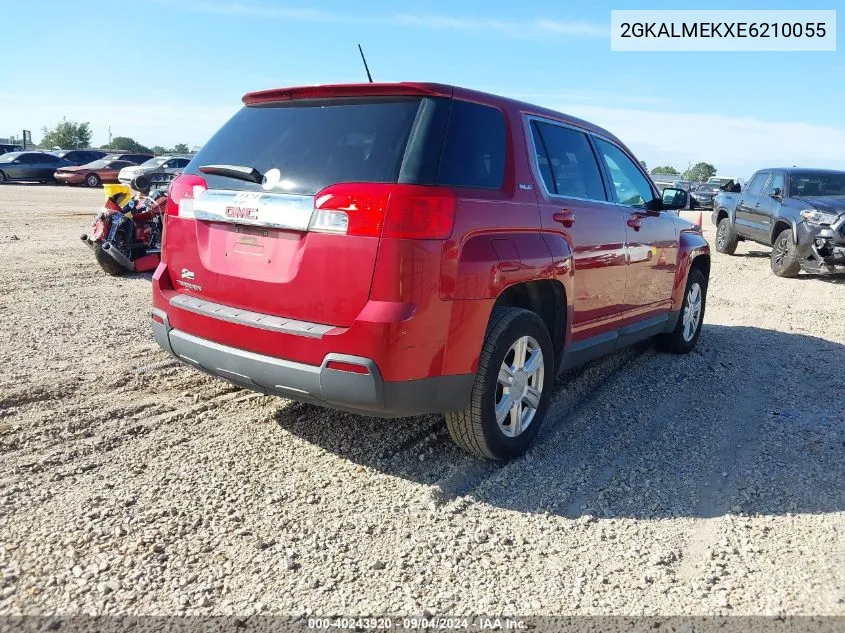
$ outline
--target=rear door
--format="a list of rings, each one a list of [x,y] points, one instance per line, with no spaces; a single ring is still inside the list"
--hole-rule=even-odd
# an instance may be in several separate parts
[[[608,193],[603,183],[596,155],[586,133],[582,130],[554,121],[531,117],[530,124],[534,163],[541,185],[540,207],[543,233],[562,237],[570,244],[573,255],[574,310],[572,328],[571,353],[604,343],[613,346],[623,315],[626,272],[625,247],[625,228],[622,210],[608,200]]]
[[[195,219],[167,216],[165,256],[174,285],[180,292],[195,294],[208,301],[291,319],[338,326],[350,325],[368,301],[380,237],[369,235],[340,235],[308,230],[317,194],[331,184],[348,183],[377,184],[433,184],[450,100],[424,97],[345,97],[275,102],[244,107],[203,147],[186,169],[182,178],[201,177],[209,188],[192,202]],[[254,168],[265,177],[261,183],[200,172],[201,166],[232,165]],[[348,200],[350,213],[362,211],[371,203],[365,197]]]
[[[761,241],[761,233],[758,226],[758,220],[754,217],[758,212],[762,190],[769,177],[770,171],[756,172],[746,189],[738,195],[735,218],[736,227],[740,234],[753,240]],[[763,241],[767,241],[769,236],[763,236]]]

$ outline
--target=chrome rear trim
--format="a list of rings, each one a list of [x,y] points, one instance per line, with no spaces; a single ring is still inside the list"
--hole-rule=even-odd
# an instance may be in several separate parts
[[[178,294],[170,300],[170,305],[205,316],[260,329],[321,339],[323,335],[332,330],[336,326],[308,322],[268,315],[232,307],[208,301],[184,294]]]

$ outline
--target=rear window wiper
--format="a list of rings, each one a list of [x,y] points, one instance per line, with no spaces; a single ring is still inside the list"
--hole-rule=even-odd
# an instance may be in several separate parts
[[[257,183],[263,182],[263,175],[252,166],[225,165],[207,165],[199,167],[199,171],[205,174],[217,175]]]

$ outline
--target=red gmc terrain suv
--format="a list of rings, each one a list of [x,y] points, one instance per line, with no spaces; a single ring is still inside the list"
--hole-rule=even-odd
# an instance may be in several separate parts
[[[383,418],[445,412],[449,433],[461,447],[485,459],[509,459],[525,450],[543,423],[557,372],[654,335],[665,350],[684,354],[694,348],[702,326],[710,265],[709,248],[699,229],[670,211],[686,206],[686,191],[657,189],[630,151],[615,136],[593,124],[529,104],[443,84],[397,83],[286,88],[246,94],[243,108],[207,143],[170,187],[161,263],[153,277],[153,333],[161,347],[192,366],[251,390]]]

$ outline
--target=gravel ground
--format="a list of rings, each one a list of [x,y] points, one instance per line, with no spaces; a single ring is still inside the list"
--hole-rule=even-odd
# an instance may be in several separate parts
[[[735,257],[714,254],[705,326],[696,352],[683,357],[663,355],[644,345],[607,357],[561,379],[539,441],[525,457],[502,467],[477,462],[453,447],[438,416],[383,422],[245,392],[168,360],[149,335],[150,275],[109,278],[96,267],[91,251],[78,240],[103,197],[98,190],[8,184],[0,188],[0,324],[0,614],[237,614],[370,613],[627,614],[845,614],[845,318],[845,280],[806,276],[787,281],[772,276],[764,249],[742,243]]]

